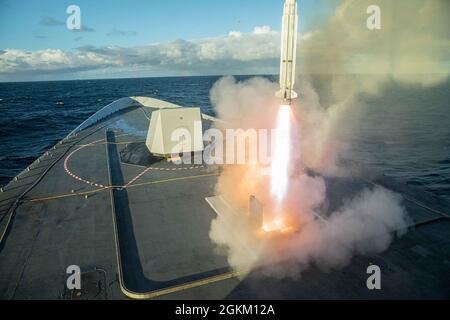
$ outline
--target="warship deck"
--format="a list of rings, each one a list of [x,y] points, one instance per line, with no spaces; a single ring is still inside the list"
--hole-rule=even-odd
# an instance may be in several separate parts
[[[161,107],[176,107],[158,100],[139,98],[128,98],[96,115],[45,154],[6,186],[0,194],[0,298],[5,299],[293,299],[429,299],[450,298],[450,235],[449,205],[440,199],[385,179],[373,181],[358,179],[333,178],[327,180],[330,202],[337,202],[371,184],[380,184],[404,195],[404,204],[412,220],[411,229],[404,237],[397,239],[385,253],[375,256],[354,258],[351,265],[341,271],[327,272],[314,268],[306,271],[299,280],[279,280],[265,276],[262,272],[255,271],[241,280],[229,266],[226,257],[219,254],[209,237],[210,224],[216,215],[204,199],[215,195],[215,186],[219,168],[202,165],[187,165],[179,166],[158,162],[145,166],[126,163],[121,159],[121,152],[131,144],[145,143],[151,113]],[[372,262],[383,269],[383,290],[370,292],[366,286],[366,269]],[[79,265],[82,271],[82,290],[76,295],[66,289],[66,268],[71,265]],[[204,127],[209,127],[214,119],[204,116]]]

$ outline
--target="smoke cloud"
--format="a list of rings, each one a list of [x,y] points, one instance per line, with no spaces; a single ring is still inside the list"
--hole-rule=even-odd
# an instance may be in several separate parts
[[[450,26],[448,18],[448,13],[450,9],[450,2],[446,0],[431,0],[427,1],[415,0],[344,0],[337,8],[335,14],[323,25],[318,28],[307,40],[302,42],[299,48],[301,57],[299,57],[303,74],[328,74],[332,75],[347,74],[364,74],[379,75],[381,80],[388,75],[396,80],[408,82],[418,82],[424,85],[431,85],[447,78],[449,73],[450,41]],[[369,30],[366,23],[369,16],[366,9],[372,5],[378,5],[381,11],[381,30]],[[332,85],[335,95],[342,94],[346,96],[352,92],[351,88],[369,90],[374,90],[374,82],[370,81],[343,87]]]
[[[210,238],[227,254],[230,265],[244,274],[262,266],[264,272],[275,277],[296,277],[313,265],[327,270],[345,267],[355,255],[372,255],[385,251],[396,236],[402,236],[407,230],[409,221],[401,196],[381,187],[366,188],[355,194],[347,194],[339,207],[323,214],[323,208],[332,200],[326,181],[331,176],[344,177],[354,175],[354,171],[340,164],[339,159],[345,155],[350,139],[345,138],[355,134],[355,119],[364,117],[359,98],[361,94],[379,95],[384,82],[391,81],[422,86],[432,86],[448,78],[449,64],[449,28],[447,16],[450,2],[444,0],[418,1],[365,1],[344,0],[338,8],[335,15],[308,37],[302,38],[299,51],[300,68],[297,84],[300,97],[293,107],[295,122],[293,137],[289,190],[282,209],[274,205],[270,192],[270,179],[256,166],[225,166],[216,187],[217,194],[222,195],[233,207],[233,213],[217,217],[211,225]],[[241,82],[229,77],[220,80],[211,91],[211,97],[219,118],[229,127],[242,128],[273,128],[280,102],[272,96],[278,85],[260,77]],[[265,213],[271,214],[281,209],[296,231],[281,237],[256,233],[246,218],[249,195],[255,195],[264,205]],[[381,31],[371,31],[366,28],[367,7],[373,4],[381,6],[383,18]]]
[[[263,267],[264,272],[275,277],[296,277],[309,266],[316,265],[325,269],[339,268],[347,265],[355,254],[374,254],[386,250],[396,234],[401,235],[407,230],[408,217],[402,206],[401,197],[381,187],[363,190],[358,194],[349,194],[341,206],[321,219],[319,213],[329,199],[325,177],[331,172],[334,176],[339,170],[343,175],[347,174],[335,161],[341,150],[333,139],[333,131],[336,126],[345,125],[344,117],[338,113],[345,113],[345,101],[340,108],[323,109],[318,101],[318,96],[311,84],[305,81],[300,105],[292,108],[303,111],[295,113],[293,139],[290,184],[282,210],[289,224],[298,228],[297,232],[281,237],[275,237],[257,232],[248,221],[247,215],[249,203],[249,196],[253,195],[264,204],[264,212],[269,215],[274,214],[280,209],[274,202],[270,192],[270,177],[264,174],[262,168],[252,165],[233,165],[224,167],[216,186],[216,193],[224,197],[232,207],[228,212],[222,212],[211,224],[210,237],[222,252],[227,255],[229,264],[244,275],[255,268]],[[210,93],[219,117],[225,121],[218,124],[222,127],[249,128],[272,128],[280,102],[272,95],[278,85],[262,78],[254,78],[238,83],[234,78],[226,77],[217,82]],[[309,173],[305,166],[317,172],[321,171],[321,175]],[[308,166],[307,162],[319,165],[314,168]]]
[[[412,0],[344,0],[337,8],[335,14],[300,44],[298,58],[300,66],[297,78],[298,87],[301,95],[299,117],[303,131],[302,145],[309,151],[303,153],[303,161],[309,167],[319,172],[331,175],[347,174],[336,166],[336,157],[346,153],[348,137],[355,134],[355,127],[364,121],[364,114],[357,97],[362,93],[378,96],[384,84],[393,81],[400,83],[425,87],[432,86],[448,79],[450,67],[450,27],[448,17],[450,2],[446,0],[432,0],[428,1]],[[365,12],[370,5],[378,5],[381,10],[381,30],[369,30],[366,26],[366,19],[370,16]],[[348,121],[349,115],[353,118],[352,122]]]

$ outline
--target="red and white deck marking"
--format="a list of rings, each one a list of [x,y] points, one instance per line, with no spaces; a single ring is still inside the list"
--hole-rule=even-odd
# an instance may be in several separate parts
[[[104,140],[99,140],[93,142],[90,144],[82,146],[75,150],[66,157],[64,161],[64,169],[67,174],[74,179],[80,182],[93,186],[101,188],[112,188],[113,186],[103,184],[88,180],[80,177],[73,173],[69,168],[68,162],[71,157],[85,147],[94,145],[99,142]],[[143,176],[150,171],[170,171],[191,170],[205,167],[202,165],[195,165],[197,166],[174,168],[167,168],[149,167],[142,171],[142,172],[132,179],[124,186],[121,188],[127,188],[129,187]]]
[[[143,172],[142,172],[127,183],[124,187],[125,188],[126,188],[130,186],[139,179],[145,174],[152,169],[150,168],[145,169]]]
[[[111,186],[106,186],[102,184],[87,180],[80,177],[71,172],[68,166],[68,162],[71,157],[76,153],[82,149],[84,148],[84,146],[77,149],[71,153],[65,158],[64,165],[64,169],[68,175],[75,179],[75,180],[94,186],[102,188],[110,187]]]

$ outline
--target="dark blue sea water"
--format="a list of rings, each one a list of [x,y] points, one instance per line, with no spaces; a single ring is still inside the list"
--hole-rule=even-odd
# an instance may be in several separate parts
[[[150,96],[185,106],[200,106],[205,113],[214,114],[209,97],[209,90],[220,77],[181,77],[177,78],[158,78],[21,83],[0,83],[0,185],[4,185],[44,152],[67,135],[72,130],[102,107],[120,98],[128,96]],[[393,81],[386,83],[377,95],[361,95],[358,99],[360,111],[354,118],[350,117],[352,131],[346,138],[350,143],[350,157],[363,165],[377,170],[402,182],[420,187],[442,197],[450,198],[450,81],[429,87],[414,85],[401,85]]]

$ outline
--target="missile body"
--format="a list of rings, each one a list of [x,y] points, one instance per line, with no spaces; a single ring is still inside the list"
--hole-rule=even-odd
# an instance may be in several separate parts
[[[275,95],[283,100],[283,103],[290,105],[293,99],[297,99],[298,95],[294,90],[296,61],[297,45],[298,19],[297,12],[297,0],[286,0],[284,6],[284,13],[282,21],[282,28],[280,72],[280,90]]]

